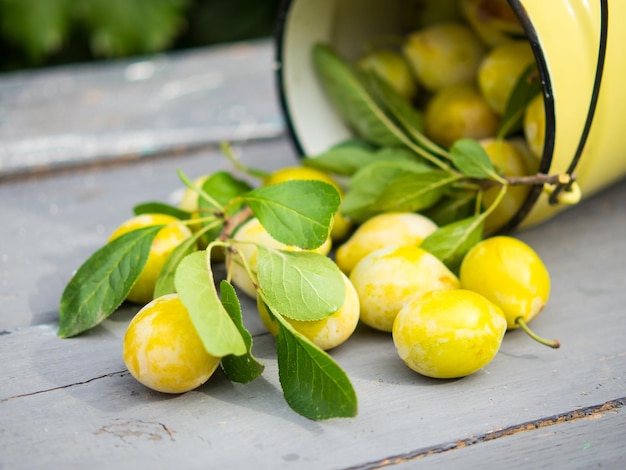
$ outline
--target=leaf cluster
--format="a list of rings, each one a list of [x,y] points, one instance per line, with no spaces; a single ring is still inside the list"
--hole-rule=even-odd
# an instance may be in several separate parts
[[[313,62],[320,82],[330,102],[338,114],[352,131],[355,137],[334,146],[321,154],[306,156],[303,164],[348,178],[348,187],[341,208],[342,214],[359,224],[380,213],[396,211],[422,212],[441,227],[425,241],[424,246],[441,259],[449,268],[456,271],[465,253],[484,236],[484,221],[502,199],[508,187],[508,182],[499,172],[481,145],[473,139],[459,139],[448,150],[431,141],[423,132],[423,116],[414,106],[374,72],[359,71],[335,52],[329,45],[320,43],[313,47]],[[530,79],[534,71],[529,68],[518,81],[504,117],[500,138],[519,130],[521,110],[536,93],[536,82]],[[483,190],[495,184],[501,187],[499,196],[490,207],[483,209],[481,203]]]
[[[226,172],[214,172],[199,188],[179,171],[182,182],[197,194],[198,213],[193,214],[160,202],[146,202],[134,207],[135,214],[160,213],[172,215],[182,222],[194,226],[195,234],[177,247],[168,257],[160,273],[155,287],[154,298],[176,292],[185,306],[207,352],[221,358],[222,369],[233,382],[249,383],[261,374],[265,368],[252,354],[253,338],[245,326],[237,293],[227,278],[219,281],[214,277],[215,250],[228,250],[227,262],[240,256],[231,240],[238,226],[250,217],[257,217],[269,234],[284,245],[301,249],[271,249],[258,245],[258,270],[248,272],[258,289],[258,294],[280,326],[276,341],[280,380],[286,401],[297,412],[310,419],[355,416],[357,406],[356,395],[346,374],[332,358],[291,327],[286,318],[306,321],[322,319],[337,311],[343,305],[345,292],[342,274],[330,258],[308,250],[319,247],[328,238],[332,218],[340,204],[339,194],[333,186],[320,181],[293,181],[256,188]],[[59,336],[72,337],[97,326],[117,309],[126,297],[146,264],[153,241],[164,225],[157,225],[134,230],[104,245],[85,261],[67,285],[61,298]],[[206,249],[197,249],[200,241],[206,242]]]

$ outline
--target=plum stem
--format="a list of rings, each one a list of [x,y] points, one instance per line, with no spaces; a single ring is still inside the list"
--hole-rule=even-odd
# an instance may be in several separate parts
[[[576,178],[575,175],[563,174],[552,174],[536,173],[538,174],[523,176],[506,176],[504,179],[508,185],[512,186],[523,185],[546,185],[569,184],[574,183]],[[493,179],[484,179],[479,181],[484,190],[485,189],[498,184],[502,184],[501,182]]]
[[[550,340],[543,338],[539,336],[530,329],[523,318],[520,316],[515,319],[515,323],[527,334],[533,339],[538,342],[549,347],[556,349],[560,348],[560,341],[557,339]]]
[[[232,216],[226,218],[224,226],[220,235],[218,238],[223,241],[227,241],[231,238],[234,231],[239,225],[246,221],[250,218],[254,216],[252,210],[247,206]]]
[[[255,178],[263,179],[269,177],[270,173],[257,169],[249,167],[243,164],[237,157],[230,146],[227,142],[221,142],[220,146],[222,152],[230,162],[234,165],[236,169],[246,174]]]

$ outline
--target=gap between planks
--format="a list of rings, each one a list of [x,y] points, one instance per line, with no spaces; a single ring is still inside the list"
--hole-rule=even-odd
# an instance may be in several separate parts
[[[626,397],[622,397],[600,404],[592,405],[535,420],[525,422],[489,432],[444,444],[429,447],[358,465],[345,468],[344,470],[374,470],[400,464],[404,464],[434,455],[441,454],[506,437],[568,422],[573,422],[578,420],[599,418],[609,413],[615,412],[626,406]]]

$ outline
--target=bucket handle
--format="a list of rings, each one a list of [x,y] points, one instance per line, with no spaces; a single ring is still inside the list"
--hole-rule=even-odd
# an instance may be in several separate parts
[[[552,206],[560,202],[559,194],[563,191],[569,191],[575,182],[573,174],[582,154],[589,135],[595,112],[599,95],[604,68],[607,44],[608,30],[608,0],[600,0],[600,7],[601,21],[598,59],[591,99],[584,128],[575,154],[567,170],[566,174],[570,177],[568,183],[557,183],[550,195],[549,202]]]

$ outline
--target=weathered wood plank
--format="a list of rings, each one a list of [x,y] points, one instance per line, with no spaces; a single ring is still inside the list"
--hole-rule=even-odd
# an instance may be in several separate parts
[[[275,137],[283,133],[283,122],[278,111],[273,73],[273,46],[269,39],[255,42],[238,43],[130,59],[59,67],[33,71],[0,74],[0,177],[43,169],[81,164],[92,161],[138,158],[166,152],[179,151],[224,140],[239,141]]]
[[[574,469],[607,468],[618,469],[624,466],[623,438],[626,433],[626,413],[622,407],[595,413],[583,418],[579,418],[543,426],[521,430],[513,429],[510,434],[495,438],[480,436],[442,446],[438,448],[422,449],[410,454],[392,457],[382,462],[371,462],[358,468],[380,468],[381,464],[392,465],[394,469],[423,468],[444,468],[448,470],[476,468],[522,468],[544,469],[561,468]]]
[[[332,353],[352,378],[360,400],[359,415],[354,419],[313,423],[292,413],[281,397],[272,338],[268,335],[256,335],[254,352],[267,365],[263,377],[248,385],[230,384],[220,373],[198,390],[175,398],[147,390],[125,372],[120,356],[122,319],[118,323],[106,325],[97,334],[74,340],[60,340],[53,337],[54,330],[33,326],[2,337],[2,361],[0,372],[17,395],[3,393],[0,403],[0,428],[3,432],[2,464],[9,468],[32,468],[44,466],[52,453],[60,467],[80,463],[130,466],[148,462],[163,468],[176,462],[186,467],[209,461],[217,467],[254,464],[260,468],[285,468],[295,462],[302,468],[335,468],[350,467],[421,451],[426,448],[441,448],[498,430],[604,403],[623,395],[626,363],[622,330],[608,328],[584,339],[584,331],[593,330],[593,321],[577,325],[582,331],[570,331],[567,347],[559,352],[538,346],[517,332],[508,335],[500,355],[484,370],[463,380],[439,381],[422,378],[406,368],[396,356],[389,336],[362,327],[351,341]],[[606,442],[609,458],[623,452],[621,439]],[[547,317],[537,325],[546,330],[558,324]],[[509,461],[509,455],[480,454],[496,461]],[[572,348],[588,346],[583,359],[572,353]],[[559,453],[555,450],[551,456],[553,464]]]

